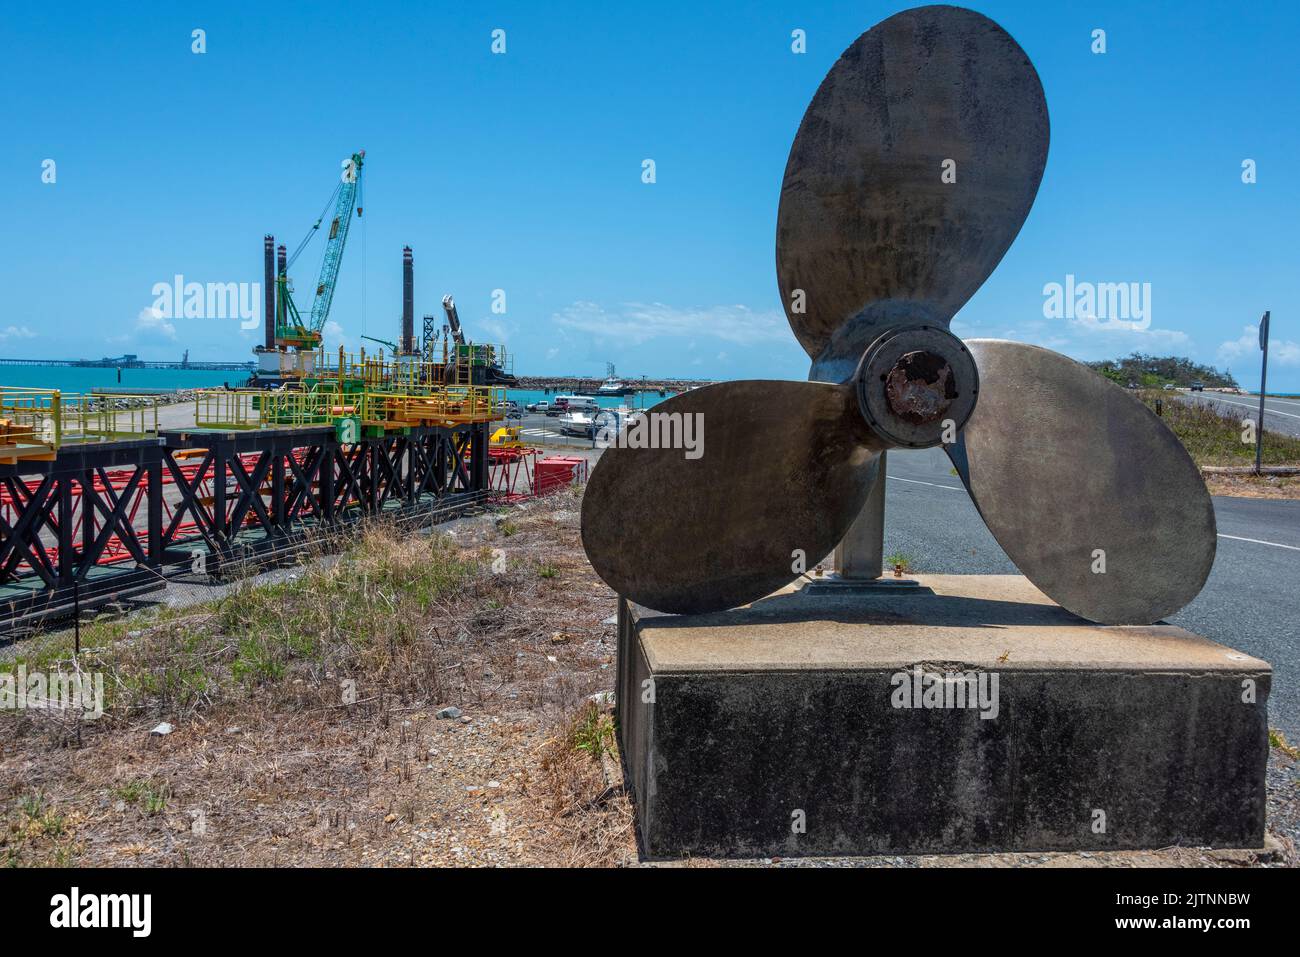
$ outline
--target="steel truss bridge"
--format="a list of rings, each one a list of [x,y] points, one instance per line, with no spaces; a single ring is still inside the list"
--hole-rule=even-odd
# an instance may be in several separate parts
[[[224,566],[277,559],[330,530],[380,515],[410,518],[452,513],[482,504],[491,490],[488,422],[481,421],[413,427],[343,443],[332,424],[242,431],[163,430],[146,437],[62,445],[46,461],[17,459],[0,465],[0,630],[105,605],[161,587],[171,578],[196,574],[219,577]]]

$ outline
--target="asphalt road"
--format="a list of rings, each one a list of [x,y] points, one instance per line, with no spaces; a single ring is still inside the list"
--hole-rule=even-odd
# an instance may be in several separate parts
[[[1210,406],[1221,413],[1254,420],[1258,413],[1260,397],[1248,395],[1228,395],[1206,392],[1199,393],[1177,392],[1177,397],[1184,401]],[[1264,429],[1300,437],[1300,400],[1288,399],[1265,398]]]
[[[494,428],[504,424],[521,427],[521,440],[526,444],[552,446],[570,446],[591,448],[593,444],[590,438],[561,435],[559,417],[525,412],[521,419],[513,419],[506,423],[494,423]]]
[[[1300,741],[1300,500],[1272,500],[1214,497],[1219,537],[1215,563],[1201,595],[1168,621],[1272,663],[1275,679],[1269,704],[1269,725],[1282,729],[1291,741]],[[1016,569],[988,531],[941,449],[890,452],[886,507],[885,552],[908,554],[919,572],[983,574],[1016,573]]]

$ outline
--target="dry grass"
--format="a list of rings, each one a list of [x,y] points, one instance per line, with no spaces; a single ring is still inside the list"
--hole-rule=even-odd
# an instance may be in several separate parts
[[[1240,475],[1227,475],[1208,473],[1203,474],[1207,487],[1212,495],[1273,499],[1291,499],[1300,498],[1300,476]]]
[[[1254,419],[1254,414],[1243,408],[1241,416],[1224,414],[1210,407],[1181,400],[1159,390],[1145,390],[1138,393],[1140,399],[1154,410],[1159,401],[1162,421],[1172,429],[1199,466],[1253,467],[1255,451],[1254,443],[1243,442],[1243,418]],[[1209,491],[1215,495],[1261,498],[1290,499],[1300,497],[1300,477],[1280,476],[1230,475],[1202,473]],[[1300,438],[1265,430],[1262,457],[1263,465],[1300,465]]]
[[[589,701],[547,740],[540,751],[541,789],[549,815],[540,823],[544,829],[541,837],[553,862],[569,867],[629,863],[634,860],[633,811],[623,792],[612,715]]]
[[[1157,400],[1161,405],[1163,422],[1174,431],[1199,466],[1253,466],[1255,453],[1254,442],[1243,442],[1243,418],[1254,420],[1255,414],[1243,408],[1242,415],[1227,415],[1207,406],[1177,399],[1159,391],[1146,390],[1138,393],[1140,399],[1154,410]],[[1300,439],[1284,434],[1266,430],[1264,434],[1262,461],[1265,465],[1300,465]]]
[[[613,597],[583,561],[577,533],[578,498],[567,491],[496,518],[486,516],[429,534],[406,534],[376,525],[334,562],[316,562],[276,585],[246,583],[216,603],[87,628],[78,667],[105,674],[107,714],[94,723],[50,712],[0,712],[0,861],[15,865],[604,864],[624,862],[634,856],[627,799],[609,787],[599,754],[580,748],[582,722],[591,722],[589,696],[613,685]],[[29,667],[70,668],[66,646],[46,640]],[[452,704],[467,720],[437,719],[436,710]],[[147,734],[162,719],[176,726],[166,737]]]

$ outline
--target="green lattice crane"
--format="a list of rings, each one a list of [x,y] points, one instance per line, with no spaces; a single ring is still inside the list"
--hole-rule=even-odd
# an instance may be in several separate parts
[[[291,347],[301,350],[315,349],[321,343],[321,333],[328,318],[354,207],[359,218],[363,210],[358,204],[365,151],[361,150],[344,161],[340,181],[326,206],[334,205],[334,214],[330,225],[314,300],[308,319],[304,322],[292,296],[292,286],[287,275],[287,268],[281,269],[277,278],[276,330],[275,344],[282,348]],[[322,214],[295,252],[290,266],[325,220]]]

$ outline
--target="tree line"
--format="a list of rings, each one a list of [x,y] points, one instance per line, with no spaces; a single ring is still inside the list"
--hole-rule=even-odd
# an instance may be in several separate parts
[[[1135,352],[1125,358],[1093,361],[1085,364],[1124,387],[1131,383],[1141,387],[1157,388],[1167,384],[1183,387],[1190,386],[1192,382],[1201,382],[1207,387],[1239,388],[1238,383],[1228,369],[1221,372],[1212,366],[1196,363],[1188,358],[1174,356],[1158,357]]]

